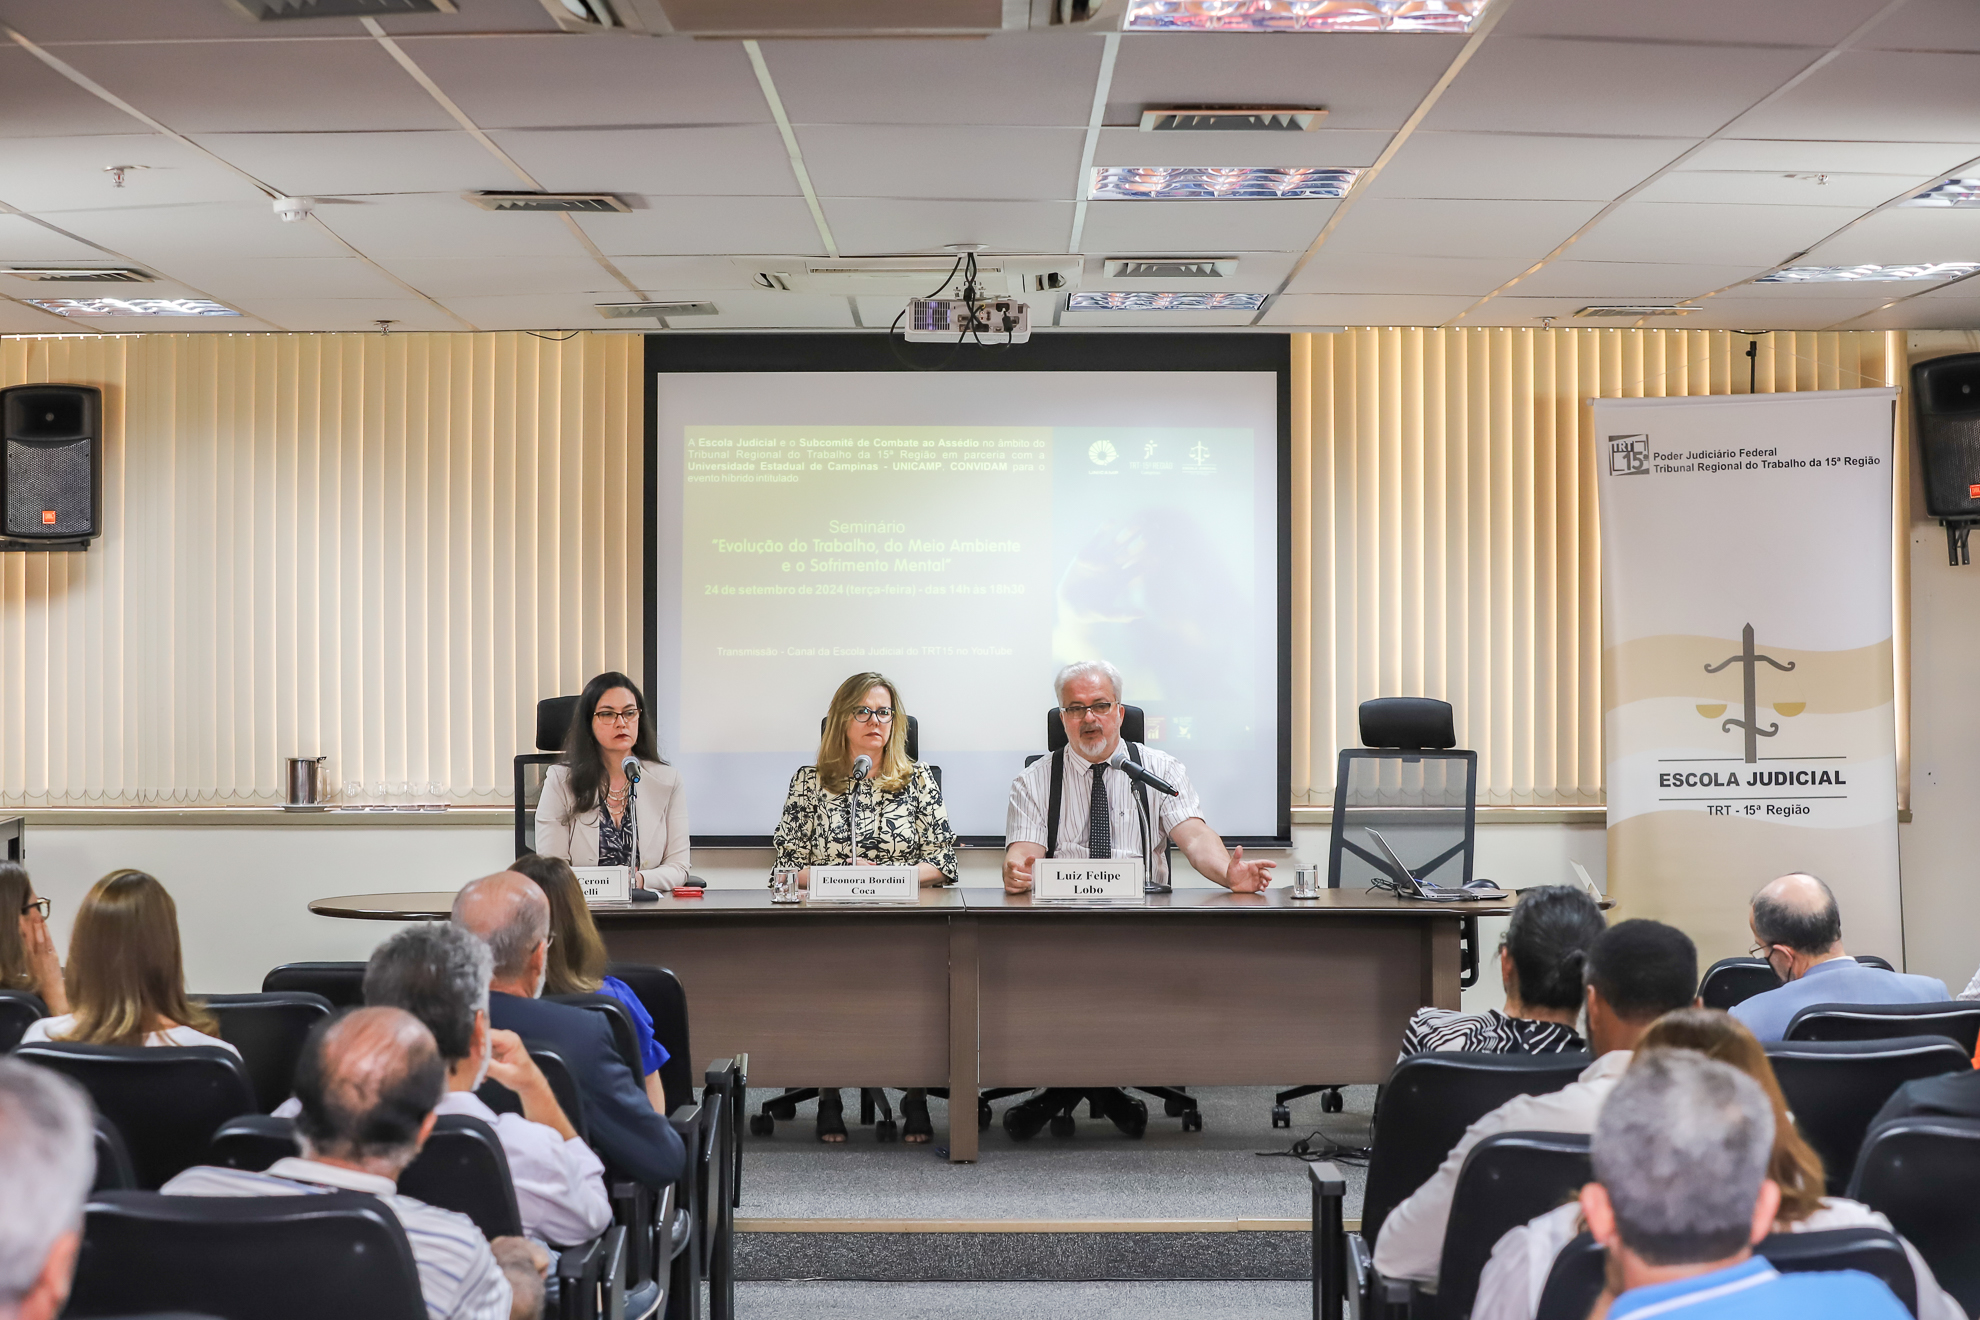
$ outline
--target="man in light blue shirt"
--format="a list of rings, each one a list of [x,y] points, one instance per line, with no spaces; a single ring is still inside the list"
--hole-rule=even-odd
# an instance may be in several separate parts
[[[1943,982],[1930,977],[1899,973],[1858,963],[1842,949],[1840,913],[1834,895],[1823,881],[1807,873],[1790,873],[1770,882],[1752,900],[1750,916],[1755,956],[1763,956],[1785,984],[1736,1004],[1730,1011],[1762,1042],[1781,1040],[1797,1011],[1815,1004],[1891,1004],[1941,1002],[1950,999]]]
[[[1766,1176],[1774,1142],[1773,1104],[1754,1079],[1726,1064],[1689,1050],[1657,1049],[1638,1053],[1602,1108],[1590,1140],[1594,1181],[1584,1186],[1579,1200],[1590,1231],[1608,1253],[1612,1281],[1620,1274],[1620,1292],[1607,1312],[1611,1320],[1641,1320],[1676,1315],[1688,1320],[1738,1317],[1742,1320],[1902,1320],[1910,1314],[1882,1282],[1866,1274],[1844,1271],[1781,1275],[1751,1248],[1771,1232],[1780,1204],[1780,1186]]]

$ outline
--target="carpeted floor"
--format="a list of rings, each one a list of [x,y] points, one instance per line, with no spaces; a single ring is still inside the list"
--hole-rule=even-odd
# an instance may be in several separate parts
[[[1311,1315],[1311,1285],[1293,1282],[930,1283],[757,1282],[738,1285],[737,1312],[748,1320],[953,1320],[1149,1320],[1303,1320]]]

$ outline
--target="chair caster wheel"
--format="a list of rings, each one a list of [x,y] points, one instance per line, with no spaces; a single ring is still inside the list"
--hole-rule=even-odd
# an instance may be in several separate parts
[[[792,1103],[771,1102],[765,1105],[763,1112],[775,1121],[793,1121],[796,1116],[796,1106]]]
[[[1200,1132],[1203,1128],[1203,1121],[1200,1111],[1190,1110],[1181,1115],[1181,1121],[1182,1130],[1186,1132]]]
[[[1169,1099],[1164,1101],[1164,1110],[1167,1117],[1179,1117],[1189,1112],[1189,1108],[1185,1102],[1173,1099]]]
[[[750,1117],[749,1124],[750,1135],[758,1137],[767,1137],[773,1135],[775,1127],[775,1120],[769,1113],[758,1113]]]
[[[1071,1112],[1054,1115],[1050,1121],[1050,1129],[1053,1136],[1060,1138],[1069,1138],[1075,1135],[1076,1127],[1076,1121]]]
[[[1281,1104],[1273,1107],[1271,1111],[1271,1126],[1276,1129],[1289,1129],[1291,1125],[1291,1112],[1289,1106]]]
[[[1341,1113],[1344,1109],[1344,1100],[1340,1090],[1332,1090],[1324,1094],[1322,1098],[1322,1111],[1328,1113]]]
[[[991,1125],[993,1117],[992,1108],[988,1102],[979,1102],[977,1113],[979,1131],[987,1131]]]

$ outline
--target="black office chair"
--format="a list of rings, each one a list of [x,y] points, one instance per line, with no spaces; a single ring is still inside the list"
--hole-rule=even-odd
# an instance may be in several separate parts
[[[351,961],[347,962],[304,962],[287,964],[274,968],[263,978],[262,993],[305,992],[320,996],[335,1009],[358,1007],[364,1004],[362,984],[367,963]]]
[[[468,1215],[490,1240],[500,1236],[520,1236],[522,1228],[507,1157],[494,1128],[481,1119],[464,1115],[440,1115],[419,1155],[399,1174],[399,1192],[427,1203]]]
[[[280,1316],[288,1320],[425,1320],[426,1312],[413,1256],[398,1220],[377,1198],[358,1191],[274,1197],[202,1197],[119,1191],[90,1198],[73,1287],[64,1317],[89,1320],[176,1308],[233,1320]]]
[[[1701,980],[1698,993],[1704,1007],[1725,1011],[1753,996],[1781,987],[1782,981],[1764,959],[1750,957],[1734,957],[1719,960],[1708,968]]]
[[[1980,1002],[1943,1001],[1934,1003],[1861,1005],[1830,1003],[1811,1005],[1796,1012],[1785,1031],[1785,1040],[1797,1041],[1877,1040],[1913,1036],[1938,1036],[1952,1039],[1972,1056],[1980,1039]]]
[[[659,1070],[670,1110],[693,1100],[694,1078],[687,998],[678,977],[669,969],[638,964],[616,962],[607,965],[607,974],[624,982],[640,1000],[652,1021],[655,1038],[670,1056]]]
[[[643,1061],[638,1043],[637,1030],[631,1015],[620,1001],[602,993],[544,994],[542,1000],[581,1008],[603,1015],[607,1020],[617,1053],[638,1080],[644,1077]]]
[[[582,1094],[568,1065],[562,1056],[551,1050],[531,1046],[528,1053],[540,1070],[568,1120],[581,1139],[588,1141],[588,1123]],[[477,1090],[477,1097],[492,1110],[498,1113],[524,1113],[521,1100],[512,1090],[492,1080],[485,1080]]]
[[[15,990],[0,990],[0,1055],[14,1050],[31,1024],[50,1015],[43,1001],[32,992]]]
[[[537,702],[535,724],[535,752],[513,757],[513,827],[516,857],[535,851],[534,818],[547,769],[561,759],[562,749],[575,714],[578,696],[548,697]]]
[[[1939,1282],[1970,1315],[1980,1311],[1980,1203],[1973,1190],[1980,1185],[1980,1120],[1914,1115],[1889,1122],[1871,1133],[1862,1148],[1847,1195],[1884,1214],[1897,1232],[1922,1254]]]
[[[1876,1228],[1854,1228],[1812,1232],[1771,1234],[1753,1248],[1782,1273],[1852,1270],[1867,1273],[1885,1283],[1913,1316],[1917,1315],[1916,1284],[1909,1261],[1897,1236]],[[1556,1259],[1537,1305],[1535,1320],[1585,1320],[1604,1286],[1606,1253],[1585,1231],[1571,1242]]]
[[[1970,1069],[1970,1055],[1948,1037],[1905,1037],[1893,1039],[1853,1041],[1786,1041],[1766,1043],[1765,1048],[1795,1122],[1824,1163],[1829,1193],[1840,1195],[1848,1183],[1869,1124],[1881,1107],[1905,1081]]]
[[[96,1167],[91,1192],[137,1190],[136,1177],[128,1150],[114,1123],[99,1113],[94,1118]]]
[[[1438,1320],[1464,1320],[1473,1305],[1482,1272],[1496,1243],[1506,1232],[1573,1199],[1581,1187],[1592,1178],[1588,1136],[1544,1132],[1508,1132],[1487,1137],[1469,1152],[1459,1177],[1444,1242],[1436,1292],[1427,1313]]]
[[[256,1113],[239,1116],[222,1123],[212,1136],[203,1163],[213,1166],[262,1173],[280,1159],[300,1156],[302,1152],[294,1119]]]
[[[257,1107],[268,1113],[291,1095],[294,1073],[308,1032],[334,1011],[329,1000],[312,992],[285,991],[254,994],[207,995],[201,1001],[218,1021],[220,1036],[239,1050],[255,1091]]]
[[[740,1146],[738,1134],[747,1057],[718,1060],[705,1072],[701,1104],[717,1124],[717,1149],[727,1152],[727,1158],[719,1159],[710,1174],[705,1223],[706,1243],[703,1271],[708,1290],[711,1320],[732,1320],[735,1309],[735,1211],[740,1202]]]
[[[15,1058],[63,1073],[88,1091],[98,1111],[111,1120],[126,1141],[139,1188],[154,1189],[203,1159],[211,1136],[225,1120],[255,1110],[254,1090],[239,1058],[220,1046],[162,1047],[128,1047],[32,1042],[16,1049]]]

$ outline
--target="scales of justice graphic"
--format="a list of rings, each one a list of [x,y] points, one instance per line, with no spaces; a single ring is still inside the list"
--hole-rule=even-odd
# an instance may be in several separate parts
[[[1765,663],[1785,673],[1796,669],[1796,662],[1781,662],[1768,655],[1756,653],[1754,628],[1749,622],[1742,629],[1742,651],[1718,663],[1704,666],[1706,674],[1716,674],[1737,663],[1743,667],[1744,718],[1725,718],[1721,725],[1722,732],[1740,728],[1744,735],[1744,763],[1757,764],[1758,738],[1778,735],[1779,723],[1771,723],[1764,729],[1759,726],[1756,675],[1758,664]],[[1786,718],[1798,715],[1807,707],[1805,702],[1774,702],[1775,711]],[[1727,708],[1724,704],[1699,704],[1695,707],[1702,716],[1713,719],[1723,716]]]

